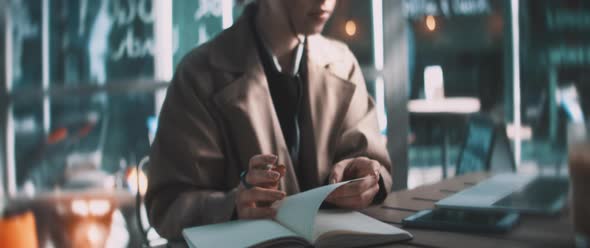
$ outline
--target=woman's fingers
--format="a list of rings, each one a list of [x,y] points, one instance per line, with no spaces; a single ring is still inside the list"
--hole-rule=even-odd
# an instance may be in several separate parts
[[[253,156],[249,161],[249,167],[248,165],[249,170],[260,169],[265,169],[267,165],[276,163],[276,162],[278,158],[276,155],[270,154],[260,154]]]
[[[339,162],[334,165],[330,174],[329,181],[330,184],[337,183],[342,181],[347,180],[364,177],[370,175],[379,175],[379,170],[381,166],[379,162],[365,157],[354,157],[356,158],[346,159]]]
[[[339,162],[333,166],[330,176],[329,181],[330,184],[332,184],[340,182],[343,180],[345,170],[349,165],[351,163],[351,159],[347,159]]]
[[[351,165],[355,178],[356,177],[363,177],[371,175],[379,175],[379,170],[381,166],[379,162],[375,160],[373,160],[366,158],[362,158],[356,161],[358,162]]]
[[[276,209],[270,207],[275,202],[281,200],[285,197],[286,193],[277,189],[280,178],[285,175],[286,171],[285,166],[277,164],[278,156],[271,154],[260,154],[252,157],[249,162],[248,166],[248,170],[243,179],[247,184],[242,184],[239,188],[236,200],[236,206],[239,219],[273,218],[276,214]],[[244,186],[249,184],[254,186],[249,189]]]
[[[273,218],[276,213],[276,209],[270,207],[272,203],[281,200],[285,197],[285,193],[281,191],[277,190],[258,187],[254,187],[249,189],[243,189],[239,191],[237,200],[236,205],[239,219],[248,219],[269,218]]]
[[[239,194],[239,198],[238,203],[243,206],[248,205],[254,202],[260,202],[258,201],[267,202],[273,202],[278,200],[282,200],[285,196],[285,193],[279,190],[270,189],[258,187],[252,187],[254,188],[244,190]]]
[[[345,184],[339,187],[331,193],[328,197],[328,199],[332,199],[339,198],[356,196],[360,195],[376,185],[378,188],[378,179],[373,176],[367,176],[360,180],[356,181]]]
[[[246,175],[246,180],[249,184],[258,186],[275,183],[280,179],[281,175],[279,172],[271,170],[267,170],[256,169],[252,170],[249,170]]]
[[[245,179],[247,183],[255,186],[266,187],[275,187],[280,179],[284,174],[284,169],[280,170],[274,169],[278,166],[268,166],[273,165],[277,162],[277,156],[272,154],[260,154],[252,157],[249,162],[249,169],[246,175]]]
[[[372,202],[374,197],[379,190],[379,185],[377,184],[368,189],[360,194],[343,197],[333,198],[327,199],[327,201],[338,206],[342,208],[355,209],[362,209],[368,207]]]

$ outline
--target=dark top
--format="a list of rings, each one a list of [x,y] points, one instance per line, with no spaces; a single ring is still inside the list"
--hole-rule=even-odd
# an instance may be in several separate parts
[[[306,58],[295,58],[295,62],[300,64],[294,67],[299,69],[292,75],[280,71],[275,64],[274,58],[258,33],[255,27],[254,20],[251,20],[258,53],[266,76],[271,96],[276,114],[279,120],[280,126],[294,166],[298,169],[299,151],[301,138],[299,113],[301,108],[302,102],[303,82],[305,78]],[[297,49],[303,49],[302,47]]]

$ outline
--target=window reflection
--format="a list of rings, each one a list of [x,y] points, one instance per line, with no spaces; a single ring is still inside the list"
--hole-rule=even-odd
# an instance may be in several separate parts
[[[154,32],[154,12],[152,0],[53,0],[48,3],[49,51],[44,54],[42,49],[43,33],[41,29],[43,17],[42,8],[44,1],[33,0],[7,1],[12,24],[7,33],[13,44],[12,75],[11,79],[13,99],[12,106],[16,168],[16,183],[20,189],[25,183],[29,189],[33,186],[38,190],[49,190],[66,185],[71,171],[76,171],[75,167],[96,169],[109,174],[118,172],[121,168],[134,163],[148,154],[149,144],[147,122],[155,123],[157,103],[154,99],[156,90],[165,89],[166,85],[153,80],[155,55]],[[175,1],[171,4],[174,15],[165,18],[172,18],[174,63],[178,63],[184,54],[212,37],[222,30],[222,0],[216,1]],[[48,54],[48,87],[44,90],[41,85],[43,71],[41,55]],[[74,92],[71,96],[58,92]],[[108,85],[121,85],[114,88]]]
[[[128,164],[133,165],[149,152],[148,119],[154,115],[154,97],[152,92],[108,93],[99,93],[88,96],[70,97],[53,100],[51,108],[53,115],[51,129],[48,135],[43,134],[40,118],[41,113],[40,102],[29,102],[16,105],[14,110],[16,127],[15,132],[16,147],[17,179],[18,185],[33,184],[38,190],[66,187],[84,187],[83,182],[77,182],[80,173],[96,170],[109,174],[113,174],[125,169]]]
[[[12,49],[12,62],[14,66],[12,72],[13,81],[12,84],[15,89],[29,87],[40,86],[41,60],[36,56],[31,55],[41,53],[40,49],[41,39],[40,35],[41,23],[41,9],[39,4],[34,5],[24,1],[9,1],[8,6],[10,10],[11,26],[8,31],[11,32],[13,48]]]

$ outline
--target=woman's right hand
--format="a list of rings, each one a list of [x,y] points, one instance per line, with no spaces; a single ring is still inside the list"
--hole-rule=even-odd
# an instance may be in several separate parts
[[[239,184],[236,200],[236,208],[239,219],[249,219],[274,218],[276,214],[276,210],[270,206],[276,201],[281,200],[285,197],[285,192],[278,190],[279,180],[285,175],[285,169],[281,167],[277,168],[273,166],[273,168],[268,168],[267,165],[274,165],[277,161],[277,156],[270,154],[260,154],[252,157],[249,162],[249,168],[244,180],[253,187],[248,188],[242,183]]]

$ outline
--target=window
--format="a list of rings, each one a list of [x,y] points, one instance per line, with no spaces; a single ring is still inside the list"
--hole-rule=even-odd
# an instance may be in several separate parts
[[[223,0],[177,1],[160,1],[164,6],[155,6],[153,0],[121,0],[101,1],[79,0],[23,0],[6,3],[8,16],[3,16],[2,53],[6,54],[5,45],[10,51],[1,70],[8,72],[8,101],[0,100],[0,107],[9,114],[9,118],[2,118],[1,128],[7,131],[7,136],[2,140],[9,152],[2,162],[3,170],[11,173],[7,191],[12,193],[26,186],[41,191],[67,186],[68,180],[76,170],[88,167],[112,174],[139,161],[149,150],[148,123],[153,123],[174,65],[191,49],[216,35],[232,18],[232,1]],[[172,45],[165,55],[173,58],[164,76],[161,71],[161,48],[156,46],[158,35],[170,38]],[[159,30],[155,22],[171,24]]]

